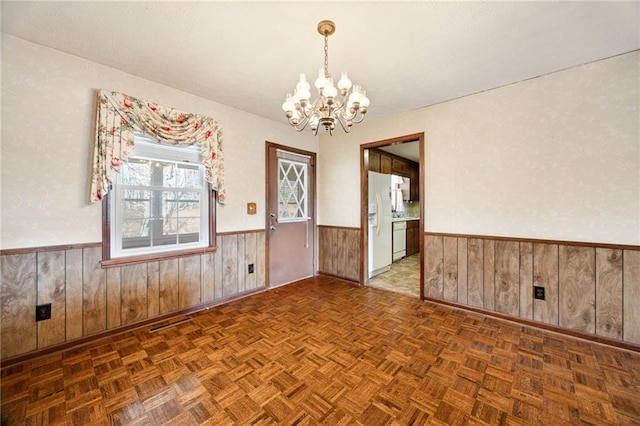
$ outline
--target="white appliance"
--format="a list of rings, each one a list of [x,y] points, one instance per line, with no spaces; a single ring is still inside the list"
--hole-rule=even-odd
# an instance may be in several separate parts
[[[395,261],[406,257],[406,221],[401,221],[393,222],[393,232],[392,236],[393,242],[392,241],[393,253],[392,257],[394,262]]]
[[[368,274],[369,278],[389,270],[392,262],[392,226],[391,221],[392,217],[391,204],[391,175],[368,171],[368,236],[369,240],[368,247]]]

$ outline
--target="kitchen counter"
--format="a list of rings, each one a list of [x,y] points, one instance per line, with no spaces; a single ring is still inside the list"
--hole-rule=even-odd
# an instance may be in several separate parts
[[[421,218],[417,217],[413,217],[407,216],[405,217],[400,217],[396,218],[394,217],[391,219],[392,223],[395,222],[403,222],[415,220],[419,220]]]

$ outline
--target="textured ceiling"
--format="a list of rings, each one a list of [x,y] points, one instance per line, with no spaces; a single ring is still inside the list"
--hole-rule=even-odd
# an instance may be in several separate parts
[[[329,69],[336,77],[345,69],[352,80],[365,88],[371,101],[370,116],[379,117],[414,109],[635,50],[640,49],[639,2],[257,2],[22,2],[2,1],[2,32],[106,65],[187,92],[285,123],[281,107],[285,94],[292,91],[301,71],[313,80],[323,62],[323,39],[315,30],[321,19],[332,19],[338,27],[329,40]]]

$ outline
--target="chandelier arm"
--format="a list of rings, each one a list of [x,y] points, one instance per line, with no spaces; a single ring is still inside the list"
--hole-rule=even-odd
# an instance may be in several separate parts
[[[347,126],[345,126],[345,123],[343,123],[344,118],[343,118],[341,114],[336,114],[337,120],[345,133],[350,133],[351,129],[351,127]]]
[[[309,120],[305,118],[296,124],[290,123],[298,133],[304,130],[307,126],[309,122]],[[301,125],[302,125],[302,127],[298,127]]]
[[[351,121],[355,124],[361,123],[365,118],[365,114],[363,114],[358,111],[357,111],[355,116],[354,114],[354,119]],[[359,115],[359,119],[356,120],[355,118],[358,117]]]

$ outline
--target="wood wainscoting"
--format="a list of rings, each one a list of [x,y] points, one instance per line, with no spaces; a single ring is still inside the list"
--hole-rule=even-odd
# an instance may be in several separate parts
[[[640,344],[640,254],[640,247],[615,245],[431,233],[426,233],[424,241],[424,297],[457,303],[518,318],[530,320],[590,335],[636,344]],[[534,299],[534,287],[545,287],[545,300]]]
[[[101,268],[101,243],[77,246],[42,247],[35,249],[4,250],[0,257],[1,277],[1,356],[3,360],[108,331],[118,329],[168,314],[211,305],[250,293],[265,287],[265,230],[217,234],[217,252],[106,269]],[[51,303],[51,319],[35,323],[35,306]],[[249,274],[247,264],[254,264],[254,272]]]
[[[318,230],[318,273],[337,277],[356,282],[360,281],[360,228],[329,226],[319,225]]]

